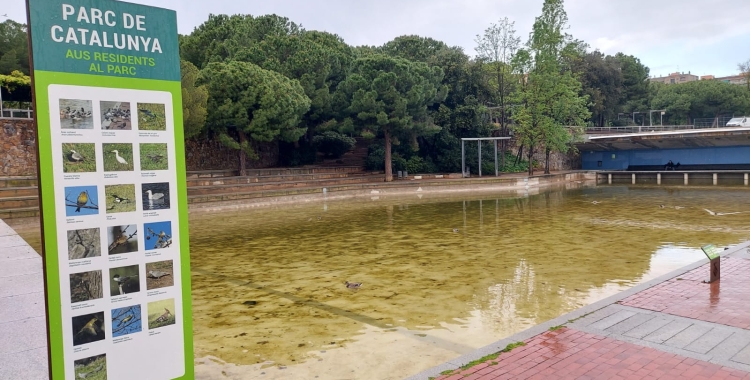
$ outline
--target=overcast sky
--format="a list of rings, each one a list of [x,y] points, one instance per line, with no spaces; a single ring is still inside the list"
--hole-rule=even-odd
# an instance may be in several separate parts
[[[712,74],[718,76],[737,74],[737,63],[750,60],[750,22],[746,19],[750,11],[750,0],[568,0],[565,5],[569,17],[570,33],[576,38],[586,41],[593,48],[608,54],[622,52],[639,57],[651,70],[652,76],[666,75],[671,72],[682,71],[700,75]],[[247,14],[258,15],[274,13],[287,17],[306,28],[336,33],[353,45],[380,45],[400,35],[415,34],[441,40],[448,44],[461,46],[470,55],[474,55],[475,37],[491,24],[504,17],[514,21],[519,35],[526,41],[535,17],[541,12],[543,0],[322,0],[317,1],[303,0],[240,1],[232,0],[135,0],[131,2],[177,10],[179,33],[187,34],[207,19],[208,14]],[[19,22],[26,21],[24,0],[3,0],[2,13]]]

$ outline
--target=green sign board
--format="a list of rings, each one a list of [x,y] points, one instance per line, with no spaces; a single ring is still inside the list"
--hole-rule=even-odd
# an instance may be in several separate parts
[[[717,247],[712,244],[707,245],[701,248],[704,253],[709,259],[709,260],[713,260],[719,257],[719,256],[722,251]]]
[[[194,379],[187,208],[179,57],[175,11],[109,0],[27,0],[32,53],[32,74],[38,134],[40,203],[42,220],[51,379]]]

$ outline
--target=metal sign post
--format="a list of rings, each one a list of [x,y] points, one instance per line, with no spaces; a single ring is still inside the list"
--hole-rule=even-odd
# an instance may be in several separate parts
[[[721,250],[714,245],[710,244],[705,246],[701,248],[704,253],[709,258],[710,262],[710,275],[709,280],[703,282],[708,283],[712,283],[720,279],[720,255]]]

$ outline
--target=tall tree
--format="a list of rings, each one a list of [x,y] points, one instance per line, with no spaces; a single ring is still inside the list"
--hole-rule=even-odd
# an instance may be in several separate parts
[[[622,111],[626,113],[639,112],[644,112],[650,110],[651,97],[649,75],[649,68],[642,64],[639,58],[627,54],[619,53],[614,56],[620,63],[621,70],[623,77],[623,96],[621,100]]]
[[[664,85],[659,87],[651,105],[655,109],[666,109],[669,122],[676,124],[691,124],[695,118],[715,118],[723,114],[750,114],[750,93],[743,87],[724,82],[708,80],[706,81],[697,81],[676,85]]]
[[[385,182],[393,180],[391,161],[392,142],[399,143],[405,139],[416,141],[416,136],[433,134],[440,130],[428,115],[428,107],[440,102],[445,99],[447,88],[441,84],[444,73],[439,67],[431,67],[424,63],[411,61],[379,54],[375,54],[358,58],[353,64],[347,79],[338,86],[336,100],[343,111],[341,128],[359,132],[362,136],[370,137],[382,134],[385,141]]]
[[[536,18],[527,46],[527,50],[519,50],[513,65],[523,80],[516,97],[520,105],[513,116],[517,124],[515,130],[519,140],[526,147],[529,160],[529,175],[533,175],[533,156],[540,147],[544,146],[546,155],[545,172],[549,172],[549,154],[554,151],[565,151],[571,138],[566,126],[579,126],[591,115],[586,107],[588,99],[580,94],[581,88],[580,82],[575,78],[567,65],[563,64],[566,52],[574,41],[564,31],[567,27],[568,18],[561,0],[545,0],[541,15]]]
[[[739,63],[738,66],[738,70],[740,71],[740,75],[742,75],[745,79],[747,88],[750,90],[750,59],[747,60],[747,61]]]
[[[14,71],[19,71],[27,75],[29,74],[28,45],[27,26],[9,19],[0,24],[0,74],[10,74]]]
[[[183,112],[184,138],[190,138],[199,135],[203,129],[205,125],[207,114],[208,90],[206,85],[195,86],[199,75],[199,70],[190,62],[181,60],[181,78],[182,96]]]
[[[506,17],[492,24],[485,30],[483,35],[477,35],[475,39],[477,56],[480,60],[488,64],[488,68],[494,72],[494,76],[496,91],[496,104],[500,109],[500,136],[508,136],[506,117],[509,105],[507,101],[517,82],[511,77],[511,62],[520,45],[520,37],[516,36],[515,24]],[[507,145],[503,139],[501,146],[501,154],[502,164],[504,167]]]
[[[602,127],[615,118],[620,111],[623,97],[623,77],[619,61],[613,56],[605,55],[598,51],[594,51],[575,56],[572,62],[572,69],[579,79],[583,88],[583,93],[589,97],[589,110],[592,115],[592,122],[597,126]]]
[[[251,63],[235,61],[225,63],[209,63],[201,72],[199,84],[206,84],[209,90],[207,124],[223,144],[233,149],[239,150],[240,168],[241,176],[245,173],[245,157],[258,158],[247,139],[247,135],[254,141],[268,142],[278,140],[289,142],[297,141],[305,132],[304,128],[299,128],[300,118],[309,110],[310,100],[297,80],[290,79],[278,73],[263,69]],[[237,133],[238,141],[230,135]]]

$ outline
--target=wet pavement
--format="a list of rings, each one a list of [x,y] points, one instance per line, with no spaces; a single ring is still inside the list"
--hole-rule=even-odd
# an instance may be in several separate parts
[[[464,370],[451,370],[471,360],[472,354],[412,377],[416,379],[435,377],[439,380],[504,379],[750,379],[750,292],[750,250],[746,243],[731,250],[730,255],[721,259],[721,280],[710,284],[702,282],[708,277],[709,265],[705,259],[703,266],[692,265],[632,291],[590,306],[582,312],[570,314],[571,319],[559,326],[538,326],[535,333],[518,334],[514,337],[525,345]],[[479,357],[487,353],[486,349],[473,355]],[[513,342],[512,336],[501,343]],[[565,322],[566,315],[556,319]]]

